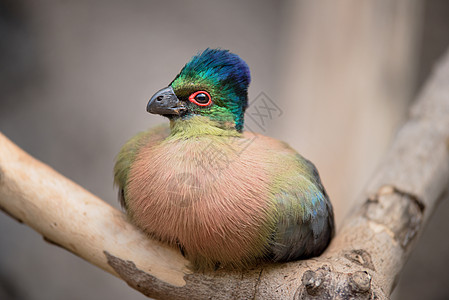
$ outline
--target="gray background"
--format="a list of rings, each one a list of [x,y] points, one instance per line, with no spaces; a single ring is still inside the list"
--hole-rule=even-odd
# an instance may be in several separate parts
[[[401,91],[401,99],[370,101],[382,108],[366,116],[390,125],[377,133],[382,145],[371,154],[352,144],[366,144],[362,137],[371,136],[379,126],[370,123],[368,127],[358,126],[357,119],[352,122],[350,107],[355,115],[373,111],[373,106],[350,103],[345,108],[340,100],[333,98],[331,103],[313,101],[306,95],[315,95],[302,86],[309,75],[318,81],[333,69],[320,69],[324,59],[313,57],[327,47],[325,41],[314,38],[319,23],[311,23],[318,8],[301,1],[125,1],[0,1],[0,131],[28,152],[113,205],[118,207],[112,183],[112,169],[115,156],[123,143],[135,133],[166,120],[146,113],[145,106],[148,99],[154,92],[167,85],[191,56],[206,47],[220,47],[230,49],[241,56],[250,66],[253,80],[250,87],[250,100],[263,91],[281,107],[283,116],[272,119],[262,130],[250,122],[251,129],[285,140],[317,164],[336,209],[338,225],[342,222],[347,209],[363,187],[385,150],[414,95],[449,42],[449,5],[444,1],[416,1],[417,5],[410,12],[399,8],[383,11],[382,15],[413,23],[415,27],[409,34],[412,53],[407,64],[411,65],[412,75],[407,82],[395,81],[389,89]],[[0,299],[146,299],[121,281],[65,251],[44,242],[39,234],[0,213]],[[449,299],[449,277],[444,272],[449,266],[449,244],[447,237],[449,202],[440,205],[403,272],[395,297],[399,299]],[[335,167],[335,161],[350,165],[352,155],[358,148],[358,159],[369,164],[354,163],[354,168]],[[355,38],[345,43],[354,45],[355,51],[368,42],[355,34]],[[357,133],[351,134],[334,126],[346,122],[349,128],[360,128]],[[331,83],[324,80],[317,89],[336,93]],[[329,59],[347,64],[352,52]],[[359,14],[356,2],[352,2],[350,11],[364,22],[365,16]],[[375,43],[377,53],[388,50],[389,44]],[[369,76],[370,68],[357,68],[361,76]],[[321,125],[322,131],[311,121],[307,116]],[[331,151],[336,147],[341,147],[341,154]],[[346,68],[337,65],[343,76]],[[343,36],[336,35],[336,45]],[[300,45],[296,53],[294,40]],[[365,39],[376,39],[361,33]],[[339,13],[329,10],[330,16]]]

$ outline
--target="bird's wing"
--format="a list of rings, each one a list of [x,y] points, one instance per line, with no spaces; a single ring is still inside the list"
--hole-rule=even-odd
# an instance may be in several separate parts
[[[116,158],[114,169],[114,183],[119,187],[119,200],[121,204],[125,209],[127,208],[125,196],[129,172],[134,161],[141,148],[155,144],[164,139],[170,134],[170,129],[168,125],[161,125],[144,132],[140,132],[129,140],[125,144],[121,149]]]
[[[270,248],[273,260],[278,261],[286,261],[320,255],[327,246],[334,234],[334,219],[332,207],[327,194],[322,184],[317,170],[313,164],[298,154],[297,159],[301,167],[292,174],[289,175],[290,187],[281,189],[275,196],[277,205],[278,221],[276,225],[276,232],[273,236]]]

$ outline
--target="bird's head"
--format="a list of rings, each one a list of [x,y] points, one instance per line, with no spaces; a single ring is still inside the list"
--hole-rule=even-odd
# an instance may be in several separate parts
[[[147,112],[161,115],[176,120],[186,120],[196,116],[203,116],[222,125],[230,125],[238,131],[242,131],[244,120],[244,113],[248,103],[247,91],[250,81],[250,71],[246,63],[237,55],[225,50],[208,48],[191,59],[169,85],[152,96],[147,105]]]

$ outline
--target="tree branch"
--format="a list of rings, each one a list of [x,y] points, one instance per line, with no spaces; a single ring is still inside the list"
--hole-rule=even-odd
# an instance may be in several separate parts
[[[397,281],[398,276],[423,227],[448,188],[449,170],[449,55],[448,53],[412,108],[409,119],[400,130],[383,163],[373,177],[368,188],[324,254],[318,258],[282,264],[268,264],[242,272],[219,271],[193,274],[188,268],[188,262],[176,251],[148,238],[126,220],[123,214],[42,163],[29,156],[0,133],[0,208],[15,219],[28,225],[43,235],[44,239],[62,247],[110,273],[126,281],[130,286],[151,297],[162,299],[176,298],[183,299],[228,299],[233,298],[256,299],[385,299],[389,297]]]

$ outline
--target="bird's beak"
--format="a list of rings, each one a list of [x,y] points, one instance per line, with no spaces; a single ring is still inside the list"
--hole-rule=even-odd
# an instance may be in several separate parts
[[[147,112],[154,114],[158,114],[169,117],[171,116],[180,115],[187,110],[183,103],[178,99],[173,90],[171,86],[169,86],[160,90],[153,95],[149,101],[147,105]]]

